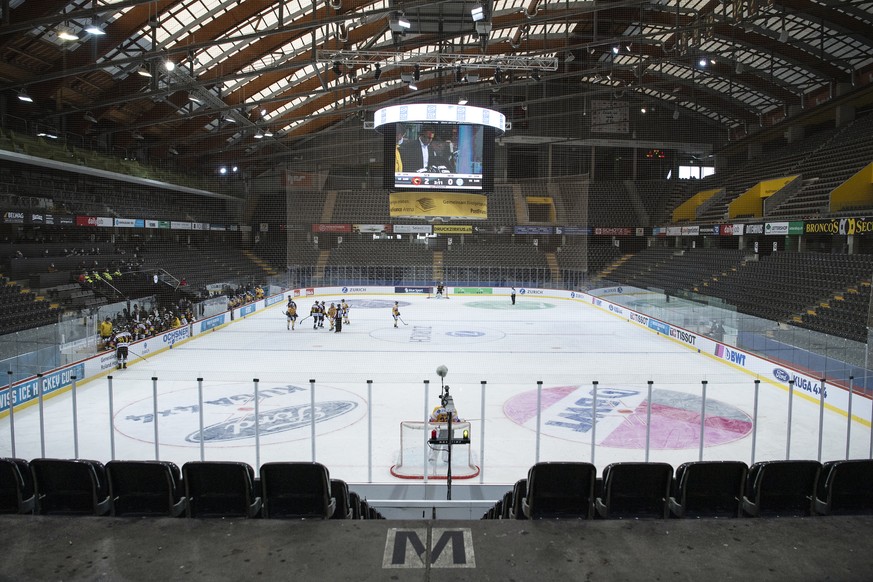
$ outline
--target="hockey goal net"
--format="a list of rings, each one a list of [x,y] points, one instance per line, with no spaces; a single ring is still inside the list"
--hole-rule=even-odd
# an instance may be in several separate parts
[[[426,473],[428,479],[446,479],[448,474],[448,445],[432,445],[426,441],[433,437],[448,438],[448,423],[442,422],[402,421],[400,427],[400,448],[396,464],[391,467],[390,472],[396,477],[407,479],[424,479]],[[471,443],[465,444],[452,444],[451,449],[451,470],[453,479],[468,479],[478,476],[480,469],[473,463]],[[465,421],[452,422],[452,432],[457,440],[462,438],[465,431],[472,436],[470,423]]]

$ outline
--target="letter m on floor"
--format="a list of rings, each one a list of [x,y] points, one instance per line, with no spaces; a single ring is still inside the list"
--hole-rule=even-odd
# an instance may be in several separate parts
[[[388,530],[383,560],[383,568],[475,568],[475,559],[473,549],[471,529],[467,528],[433,528],[429,548],[428,546],[427,528],[405,529],[392,528]]]

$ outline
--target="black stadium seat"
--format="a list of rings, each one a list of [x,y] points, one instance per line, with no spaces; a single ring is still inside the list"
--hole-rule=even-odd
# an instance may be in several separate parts
[[[595,506],[599,516],[603,518],[667,518],[669,513],[668,502],[673,474],[672,466],[666,463],[619,462],[606,465],[603,474],[603,490],[601,496],[596,499]]]
[[[554,518],[567,518],[590,519],[593,515],[596,474],[596,468],[593,464],[582,462],[540,462],[530,468],[527,480],[527,493],[523,500],[524,515],[529,519]]]
[[[256,495],[254,488],[254,470],[249,464],[239,462],[205,461],[192,461],[184,464],[182,470],[186,496],[188,500],[187,513],[188,517],[239,517],[250,518],[258,516],[261,506],[261,498]]]
[[[740,517],[742,513],[742,500],[748,469],[747,465],[740,461],[700,461],[684,463],[675,469],[674,492],[669,501],[671,512],[678,517]]]
[[[260,469],[261,493],[264,518],[280,518],[303,519],[308,518],[331,519],[336,507],[336,501],[331,492],[331,483],[328,470],[323,464],[312,462],[275,462],[262,465]]]
[[[743,502],[743,511],[750,516],[812,516],[818,477],[822,467],[818,461],[808,460],[775,460],[758,462],[750,466]]]
[[[38,458],[30,462],[36,500],[35,513],[42,515],[104,515],[110,511],[110,502],[104,465],[100,462],[87,460],[67,460]]]
[[[166,461],[126,461],[114,460],[107,463],[106,469],[112,506],[111,513],[115,516],[164,516],[177,517],[185,512],[187,502],[181,480],[181,472],[176,464]]]

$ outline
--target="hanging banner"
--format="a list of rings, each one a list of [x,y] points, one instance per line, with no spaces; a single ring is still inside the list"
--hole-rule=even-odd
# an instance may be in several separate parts
[[[396,192],[389,195],[391,217],[442,217],[471,220],[482,220],[487,219],[487,199],[486,195],[460,193],[406,192]]]

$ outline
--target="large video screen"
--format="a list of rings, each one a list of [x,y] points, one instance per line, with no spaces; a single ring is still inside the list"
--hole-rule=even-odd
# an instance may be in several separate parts
[[[488,126],[457,123],[399,122],[394,124],[394,131],[386,131],[386,188],[397,189],[468,191],[480,192],[489,190],[493,184],[491,173],[493,153],[494,130]],[[393,157],[393,168],[390,161]]]

